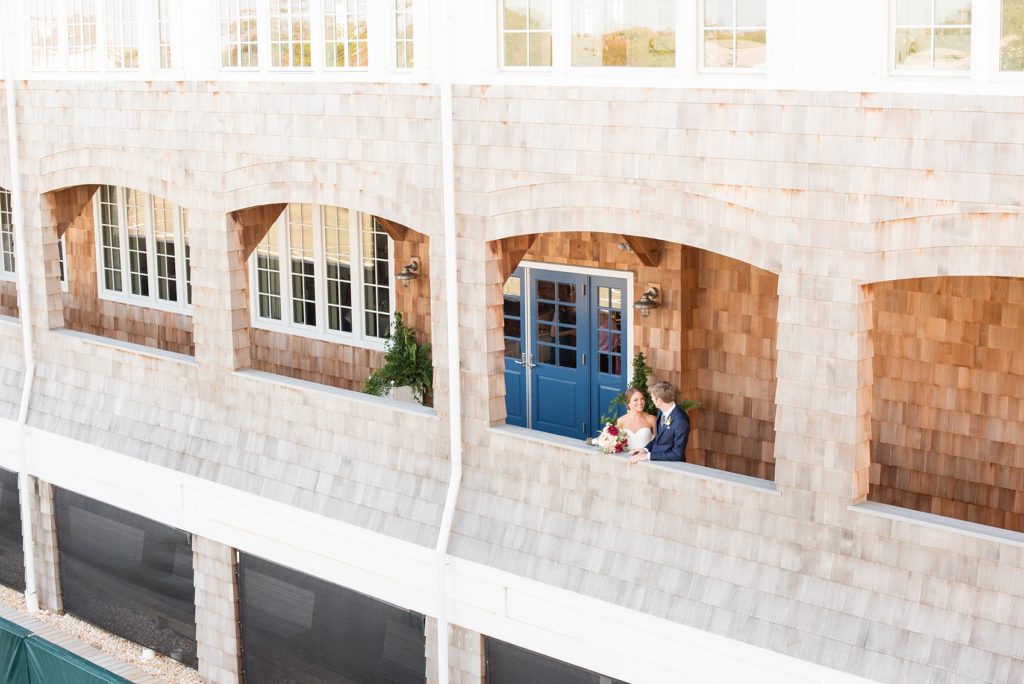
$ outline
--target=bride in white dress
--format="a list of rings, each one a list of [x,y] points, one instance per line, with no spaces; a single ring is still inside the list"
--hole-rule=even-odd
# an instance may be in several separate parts
[[[646,400],[645,394],[641,390],[634,388],[628,388],[625,393],[625,398],[627,409],[627,413],[620,417],[616,424],[619,429],[624,431],[628,441],[626,451],[644,447],[654,438],[656,426],[656,417],[644,411]]]

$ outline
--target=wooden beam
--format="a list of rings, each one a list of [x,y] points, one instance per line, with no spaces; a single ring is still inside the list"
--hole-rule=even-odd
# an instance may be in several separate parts
[[[240,226],[242,233],[242,245],[245,259],[249,258],[255,248],[284,211],[287,205],[283,203],[256,206],[234,211],[230,213],[231,218]]]
[[[57,233],[58,238],[62,237],[70,226],[83,212],[86,206],[98,189],[100,185],[83,185],[62,189],[54,192],[54,204]]]
[[[506,238],[503,242],[503,252],[501,256],[501,265],[503,281],[507,280],[528,252],[537,238],[536,233],[531,235],[519,236],[512,238]]]
[[[657,267],[660,259],[662,244],[661,240],[640,237],[623,235],[624,240],[645,266],[653,267]]]
[[[381,217],[375,217],[382,229],[396,242],[404,242],[410,229],[405,226]]]

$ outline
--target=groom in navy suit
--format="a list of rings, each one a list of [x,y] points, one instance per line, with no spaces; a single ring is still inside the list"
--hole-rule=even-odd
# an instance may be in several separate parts
[[[644,448],[633,450],[629,456],[629,464],[645,460],[668,461],[685,461],[685,451],[688,441],[690,426],[688,416],[675,404],[676,390],[669,382],[657,382],[650,388],[652,399],[657,409],[657,430],[655,438]]]

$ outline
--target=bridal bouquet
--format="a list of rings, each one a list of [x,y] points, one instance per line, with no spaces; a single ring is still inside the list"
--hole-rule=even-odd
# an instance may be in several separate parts
[[[621,430],[611,423],[606,423],[598,437],[593,440],[593,444],[599,447],[602,453],[620,453],[624,451],[628,441],[626,436]]]

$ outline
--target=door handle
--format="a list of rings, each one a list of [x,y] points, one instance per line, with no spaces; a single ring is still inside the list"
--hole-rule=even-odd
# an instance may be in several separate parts
[[[512,359],[513,363],[523,366],[528,369],[535,367],[536,364],[532,363],[531,356],[525,352],[521,354],[520,359]]]

